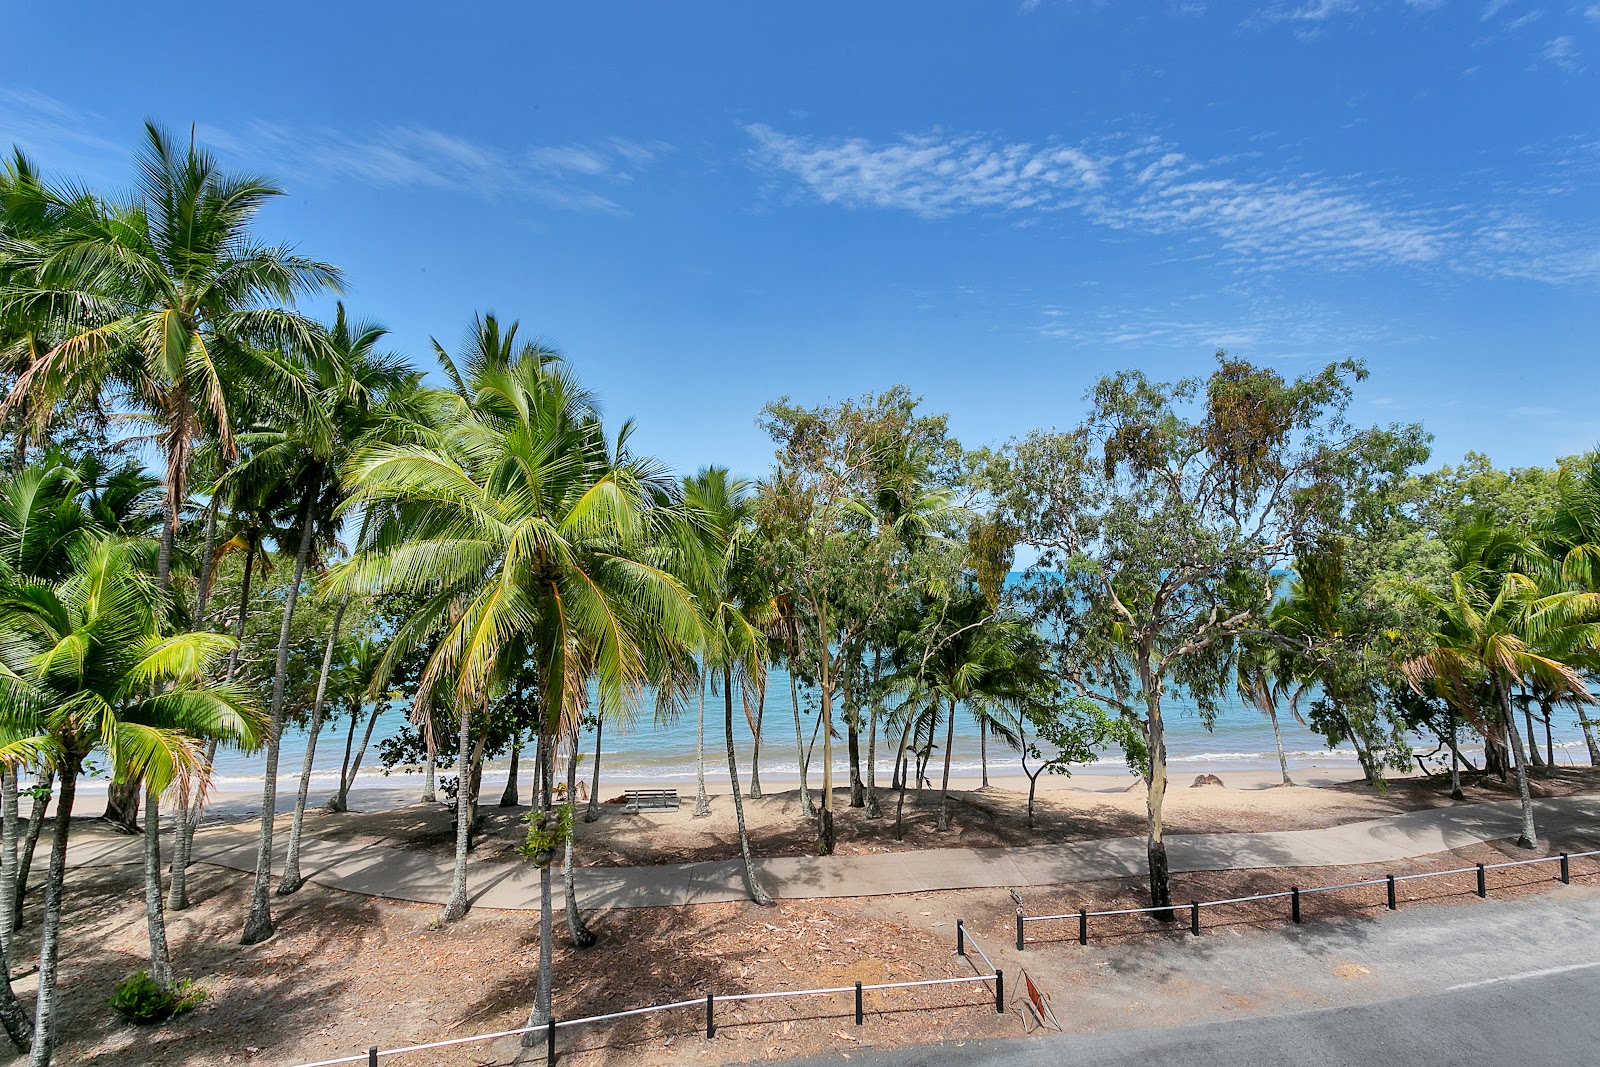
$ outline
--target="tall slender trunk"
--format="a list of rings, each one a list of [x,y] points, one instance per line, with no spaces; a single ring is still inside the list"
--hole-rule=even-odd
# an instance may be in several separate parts
[[[1281,784],[1288,787],[1293,785],[1290,775],[1279,722],[1275,707],[1269,705],[1265,710],[1273,731],[1275,744],[1280,764]]]
[[[1502,707],[1508,744],[1513,754],[1522,816],[1521,832],[1517,842],[1520,848],[1534,849],[1538,847],[1527,768],[1520,735],[1516,727],[1509,688],[1503,687]]]
[[[1552,706],[1548,698],[1541,698],[1540,703],[1545,736],[1546,759],[1545,770],[1546,777],[1553,777],[1555,772],[1555,762],[1553,749],[1552,720]]]
[[[805,749],[798,698],[798,685],[793,671],[794,665],[792,657],[788,671],[797,744],[797,767],[799,774],[799,793],[803,817],[809,818],[814,817],[815,809],[808,786],[808,755]]]
[[[351,705],[345,746],[336,790],[334,795],[326,805],[328,812],[342,812],[346,810],[345,801],[345,784],[349,777],[350,764],[354,747],[354,739],[359,720],[360,705],[358,701]]]
[[[987,757],[987,737],[988,731],[986,719],[980,716],[977,721],[980,742],[981,788],[987,789],[990,785],[988,774]]]
[[[0,952],[9,953],[12,941],[13,925],[10,918],[15,912],[19,834],[18,769],[6,764],[0,764]],[[0,996],[10,990],[8,981]]]
[[[553,975],[552,871],[553,855],[548,855],[540,867],[539,955],[535,999],[527,1024],[528,1028],[542,1026],[550,1019],[552,1009]],[[539,825],[547,830],[552,804],[550,777],[546,764],[551,746],[552,732],[561,715],[561,687],[557,685],[541,686],[541,697],[550,704],[541,708],[539,744],[541,771],[541,803],[545,816]],[[542,1035],[527,1032],[521,1040],[525,1048],[539,1044]]]
[[[601,713],[596,716],[596,731],[590,795],[587,804],[584,817],[584,822],[595,822],[600,816],[600,766],[602,747],[604,717]]]
[[[868,734],[868,749],[866,769],[866,819],[877,820],[882,818],[882,812],[876,784],[876,746],[878,737],[881,701],[879,690],[881,679],[881,650],[874,650],[874,685],[869,713]]]
[[[204,790],[195,788],[186,776],[177,795],[174,813],[175,819],[171,882],[167,899],[167,910],[180,911],[189,907],[187,889],[187,870],[192,861],[194,833],[203,810]],[[207,629],[207,609],[214,577],[214,562],[218,516],[221,502],[219,494],[213,492],[207,507],[204,539],[199,564],[194,624],[197,629]],[[208,770],[214,762],[217,743],[214,739],[207,742],[205,765]]]
[[[1458,744],[1458,729],[1456,712],[1452,706],[1448,714],[1449,736],[1449,745],[1451,753],[1451,798],[1457,800],[1465,799],[1461,789],[1459,769],[1461,761]]]
[[[470,906],[467,896],[467,858],[469,849],[472,818],[471,787],[471,730],[472,708],[470,702],[460,702],[457,708],[459,720],[456,803],[456,844],[450,896],[443,914],[444,922],[453,922],[465,916]]]
[[[424,783],[421,801],[425,803],[432,803],[436,801],[436,769],[437,747],[431,721],[421,725],[425,736],[426,765],[424,771]]]
[[[854,683],[856,672],[854,663],[847,660],[850,664],[846,671],[841,689],[841,695],[845,705],[845,721],[847,728],[847,742],[849,765],[850,795],[849,807],[861,808],[865,806],[865,789],[861,771],[859,726],[860,722],[860,710]]]
[[[32,1021],[16,996],[11,985],[9,950],[0,945],[0,1028],[4,1029],[11,1042],[19,1052],[26,1053],[31,1045],[33,1036]]]
[[[370,741],[376,721],[383,707],[382,702],[374,702],[363,735],[362,742],[349,766],[348,772],[341,775],[340,787],[334,801],[330,802],[330,810],[341,812],[348,810],[349,795],[359,775],[359,768]],[[352,717],[352,730],[354,726],[354,711]]]
[[[734,731],[731,666],[724,666],[725,741],[730,783],[743,865],[743,874],[746,891],[752,901],[759,905],[769,905],[773,901],[758,883],[745,820],[742,795],[738,775]]]
[[[702,656],[701,673],[699,681],[696,753],[697,794],[693,817],[698,818],[710,816],[710,808],[705,779],[705,718],[706,688],[709,682],[707,664]]]
[[[751,783],[748,795],[750,799],[761,799],[763,795],[759,772],[762,728],[766,695],[766,680],[764,676],[759,689],[756,711],[753,722],[753,739]]]
[[[1139,672],[1146,699],[1149,767],[1147,773],[1147,854],[1151,907],[1169,908],[1171,904],[1170,867],[1164,835],[1163,807],[1167,778],[1167,754],[1158,680],[1152,676],[1147,663],[1141,663]],[[1171,921],[1175,916],[1169,911],[1155,913],[1157,917]]]
[[[286,896],[295,892],[305,883],[298,864],[305,815],[316,748],[322,725],[328,680],[342,623],[351,597],[347,592],[340,600],[326,640],[316,688],[302,768],[291,825],[290,835],[284,871],[277,889],[278,896]]]
[[[54,1047],[53,1028],[60,945],[60,931],[68,841],[77,779],[81,766],[81,756],[69,755],[64,760],[60,772],[60,795],[52,834],[51,853],[45,888],[40,937],[39,966],[35,1004],[34,1036],[27,1067],[49,1067]]]
[[[950,699],[949,705],[946,743],[943,764],[940,803],[938,818],[938,830],[947,832],[950,828],[948,809],[949,783],[952,758],[956,711],[956,700]]]
[[[569,824],[569,831],[565,834],[563,876],[565,899],[565,915],[569,936],[574,946],[580,949],[591,948],[596,942],[596,938],[584,922],[578,906],[575,887],[575,858],[576,794],[579,730],[575,724],[568,760],[566,785],[569,816],[563,820]]]
[[[299,515],[300,539],[292,579],[285,597],[276,656],[268,730],[263,798],[254,883],[250,909],[241,938],[241,944],[252,945],[266,940],[275,932],[270,909],[270,880],[272,861],[272,844],[276,810],[277,773],[281,746],[281,732],[292,619],[313,541],[314,517],[310,492],[302,498]]]
[[[1582,729],[1589,755],[1591,767],[1600,767],[1600,743],[1597,742],[1592,723],[1584,710],[1580,706],[1579,713],[1579,721]]]
[[[1546,762],[1537,740],[1531,708],[1531,700],[1523,700],[1522,708],[1527,730],[1528,751],[1534,768],[1543,768]]]
[[[11,921],[13,930],[21,929],[27,890],[36,848],[53,794],[55,775],[53,768],[46,768],[38,778],[38,786],[42,787],[42,793],[30,805],[29,825],[24,837],[16,873],[16,887]]]
[[[820,634],[819,659],[820,712],[824,746],[823,761],[822,803],[818,811],[818,852],[822,855],[833,855],[836,843],[834,820],[832,729],[833,682],[831,676],[831,656],[826,606],[825,602],[819,601],[817,607]]]
[[[161,878],[161,851],[159,837],[159,797],[154,787],[147,787],[144,845],[145,903],[146,919],[151,961],[150,975],[164,989],[170,989],[175,982],[164,920]]]
[[[912,714],[910,708],[903,708],[906,718],[901,737],[897,758],[897,768],[904,764],[898,775],[897,787],[898,791],[895,830],[896,840],[903,840],[904,827],[903,818],[910,769],[909,762],[909,748],[912,740],[913,730],[918,724],[918,718]]]
[[[519,786],[518,779],[519,761],[522,736],[520,727],[514,730],[512,738],[507,782],[502,792],[499,802],[500,807],[512,807],[518,803]]]

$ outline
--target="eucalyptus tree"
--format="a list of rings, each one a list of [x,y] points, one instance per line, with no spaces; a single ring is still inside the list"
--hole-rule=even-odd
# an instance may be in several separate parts
[[[154,543],[88,537],[71,548],[69,573],[57,582],[6,582],[0,593],[0,761],[48,763],[60,779],[60,799],[53,830],[40,933],[39,974],[30,1067],[43,1067],[52,1060],[62,901],[71,818],[78,778],[91,754],[102,751],[118,777],[160,785],[183,773],[203,773],[197,738],[225,735],[250,745],[260,736],[263,720],[246,695],[232,687],[207,685],[201,680],[209,666],[232,645],[227,637],[204,632],[162,634],[170,610],[158,585],[144,570],[159,550]],[[159,910],[151,916],[152,950],[157,951]]]
[[[647,539],[653,502],[674,492],[663,469],[629,449],[630,426],[608,439],[595,401],[564,362],[546,349],[514,346],[515,324],[503,336],[495,319],[476,323],[462,367],[440,350],[442,364],[453,385],[436,441],[368,447],[352,464],[350,478],[356,505],[392,504],[404,512],[405,538],[357,553],[332,581],[334,590],[378,595],[408,589],[427,596],[391,641],[389,658],[421,645],[431,646],[416,698],[423,705],[446,689],[464,721],[489,698],[491,687],[529,667],[537,678],[538,728],[544,742],[570,735],[592,678],[602,711],[634,699],[646,679],[645,645],[665,639],[693,646],[699,630],[693,599],[675,578],[653,562]],[[551,856],[560,834],[535,825],[541,845],[540,971],[533,1021],[548,1017],[551,988]],[[464,913],[464,808],[458,812],[458,869],[446,919]]]
[[[1552,694],[1585,703],[1593,702],[1581,670],[1571,660],[1572,651],[1600,647],[1600,593],[1570,589],[1547,590],[1523,570],[1529,548],[1521,535],[1486,520],[1463,527],[1447,540],[1453,563],[1447,595],[1418,582],[1406,585],[1412,596],[1435,613],[1431,648],[1405,661],[1403,670],[1416,688],[1430,682],[1486,735],[1499,732],[1512,754],[1523,818],[1518,845],[1536,849],[1537,839],[1524,750],[1513,711],[1513,692],[1518,683],[1534,683]]]
[[[1139,725],[1146,753],[1147,845],[1151,905],[1171,904],[1163,805],[1167,781],[1164,696],[1173,685],[1183,686],[1209,723],[1226,686],[1226,647],[1243,632],[1259,628],[1274,599],[1278,570],[1327,526],[1338,524],[1351,481],[1390,477],[1368,454],[1381,434],[1353,430],[1343,419],[1353,382],[1366,373],[1358,362],[1337,363],[1294,381],[1222,354],[1211,376],[1162,385],[1135,371],[1102,378],[1088,395],[1090,410],[1082,424],[1070,432],[1036,431],[992,458],[987,472],[999,516],[1041,553],[1019,592],[1055,647],[1056,668],[1075,690]]]

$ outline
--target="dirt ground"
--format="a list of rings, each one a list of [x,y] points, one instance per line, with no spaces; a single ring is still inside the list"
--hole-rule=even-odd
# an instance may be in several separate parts
[[[139,869],[133,866],[76,869],[70,874],[62,971],[59,1062],[195,1067],[214,1064],[290,1064],[522,1026],[533,998],[538,946],[537,915],[477,909],[459,923],[441,927],[436,907],[367,898],[310,885],[292,897],[274,899],[278,936],[252,949],[237,945],[251,881],[247,875],[199,864],[190,872],[195,907],[168,917],[175,962],[209,991],[205,1005],[178,1020],[146,1029],[125,1024],[106,1005],[116,982],[147,960]],[[1015,904],[1004,890],[969,890],[893,897],[781,902],[769,909],[738,903],[603,912],[588,917],[599,944],[582,952],[571,947],[560,915],[555,930],[556,1013],[567,1018],[703,996],[972,975],[976,965],[953,952],[958,917],[991,950],[1005,951],[1014,934]],[[1020,1004],[997,1016],[986,983],[868,994],[866,1025],[854,1026],[849,995],[722,1005],[716,1040],[705,1040],[702,1006],[561,1033],[561,1062],[583,1065],[758,1062],[826,1051],[1022,1034]],[[1053,795],[1035,836],[1027,834],[1017,797],[993,790],[961,795],[950,834],[934,831],[931,805],[916,809],[905,844],[840,804],[841,851],[1054,840],[1141,832],[1139,794]],[[1277,829],[1345,821],[1445,802],[1442,785],[1404,782],[1379,798],[1363,787],[1242,791],[1173,788],[1172,831]],[[729,856],[724,842],[693,840],[709,822],[690,818],[688,806],[675,816],[625,817],[612,806],[600,824],[582,827],[590,863]],[[1174,900],[1212,899],[1383,876],[1375,867],[1181,874],[1174,879]],[[308,833],[390,836],[424,847],[447,847],[448,811],[415,806],[398,811],[317,817]],[[1137,906],[1145,902],[1140,878],[1030,889],[1023,900],[1031,914]],[[757,803],[758,852],[810,851],[809,830],[789,794]],[[511,1039],[408,1056],[395,1064],[463,1067],[543,1061],[542,1045],[525,1053]],[[1092,939],[1148,947],[1187,934],[1186,913],[1176,925],[1141,916],[1093,920]],[[1383,916],[1384,886],[1305,898],[1305,916]],[[1286,900],[1204,910],[1204,928],[1280,927],[1287,919]],[[1400,905],[1474,901],[1474,876],[1400,882]],[[1509,845],[1487,844],[1390,867],[1395,874],[1527,857]],[[1554,864],[1489,872],[1492,896],[1539,892],[1556,887]],[[1030,950],[1074,945],[1075,922],[1029,927]],[[19,970],[37,951],[26,931],[14,950],[18,995],[31,1002],[34,977]],[[1592,775],[1565,771],[1539,791],[1570,793],[1594,787]],[[517,811],[490,810],[504,825],[483,847],[507,847],[520,830]],[[1060,987],[1094,979],[1065,965],[1039,970]],[[1600,848],[1597,837],[1549,840],[1546,850]],[[1574,860],[1574,879],[1600,880],[1600,862]],[[1504,799],[1506,791],[1492,784],[1471,786],[1471,800]],[[1107,1025],[1108,1020],[1080,1019],[1073,1026]],[[27,929],[37,928],[35,893]]]
[[[1035,829],[1027,829],[1025,787],[951,790],[949,831],[937,829],[938,790],[906,794],[903,841],[895,837],[896,794],[882,791],[884,818],[869,821],[861,808],[849,807],[849,789],[835,790],[837,855],[853,855],[948,847],[999,847],[1144,835],[1146,830],[1145,795],[1137,779],[1127,791],[1103,792],[1064,788],[1041,790],[1035,803]],[[1171,783],[1164,806],[1167,834],[1312,829],[1449,804],[1447,782],[1422,778],[1396,779],[1382,795],[1360,782],[1318,787],[1232,788]],[[595,823],[578,821],[576,855],[579,866],[626,866],[728,859],[738,852],[733,806],[727,795],[713,795],[711,816],[695,819],[692,791],[677,811],[626,814],[621,803],[601,803]],[[456,846],[453,808],[416,804],[398,809],[340,814],[308,813],[306,834],[331,839],[361,836],[404,848],[448,853]],[[754,852],[763,857],[813,855],[816,827],[802,815],[798,791],[791,789],[743,801]],[[526,806],[500,808],[491,801],[482,808],[481,836],[474,853],[486,859],[514,860],[525,837]],[[1588,768],[1561,768],[1553,778],[1532,780],[1535,797],[1563,796],[1600,789],[1600,773]],[[1467,802],[1515,799],[1516,788],[1489,777],[1462,780]]]

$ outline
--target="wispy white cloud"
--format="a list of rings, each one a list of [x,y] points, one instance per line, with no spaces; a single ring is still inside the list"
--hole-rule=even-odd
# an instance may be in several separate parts
[[[1567,72],[1575,72],[1580,69],[1579,54],[1576,37],[1569,35],[1562,35],[1548,41],[1541,53],[1541,58]]]
[[[483,144],[455,134],[420,126],[395,126],[359,136],[328,128],[308,130],[257,121],[238,131],[206,130],[207,139],[245,156],[265,159],[276,169],[314,181],[353,180],[376,186],[464,191],[485,197],[522,196],[564,210],[622,213],[623,208],[605,191],[631,179],[633,171],[651,162],[660,149],[616,139],[585,145],[539,145],[513,149]]]
[[[797,136],[758,125],[747,127],[756,164],[825,203],[850,208],[908,211],[931,220],[961,213],[995,213],[1022,225],[1070,212],[1106,229],[1169,239],[1176,254],[1198,258],[1220,255],[1256,269],[1299,267],[1339,270],[1373,266],[1436,266],[1478,273],[1561,282],[1600,276],[1600,244],[1579,229],[1548,224],[1536,210],[1502,207],[1476,214],[1458,204],[1421,205],[1390,186],[1354,176],[1274,172],[1252,157],[1199,160],[1164,140],[1032,144],[970,135],[928,134],[881,142]]]

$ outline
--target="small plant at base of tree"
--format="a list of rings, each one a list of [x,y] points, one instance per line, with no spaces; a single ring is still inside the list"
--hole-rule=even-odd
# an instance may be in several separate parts
[[[119,983],[109,1004],[129,1021],[141,1025],[157,1023],[187,1012],[200,1005],[207,997],[206,991],[188,978],[181,979],[171,987],[164,987],[151,976],[148,970],[138,969]]]
[[[574,807],[571,803],[559,805],[556,809],[554,825],[547,827],[544,813],[534,810],[523,817],[528,826],[526,839],[520,850],[521,855],[530,860],[536,868],[543,868],[549,863],[555,851],[563,847],[573,829],[574,819]]]

